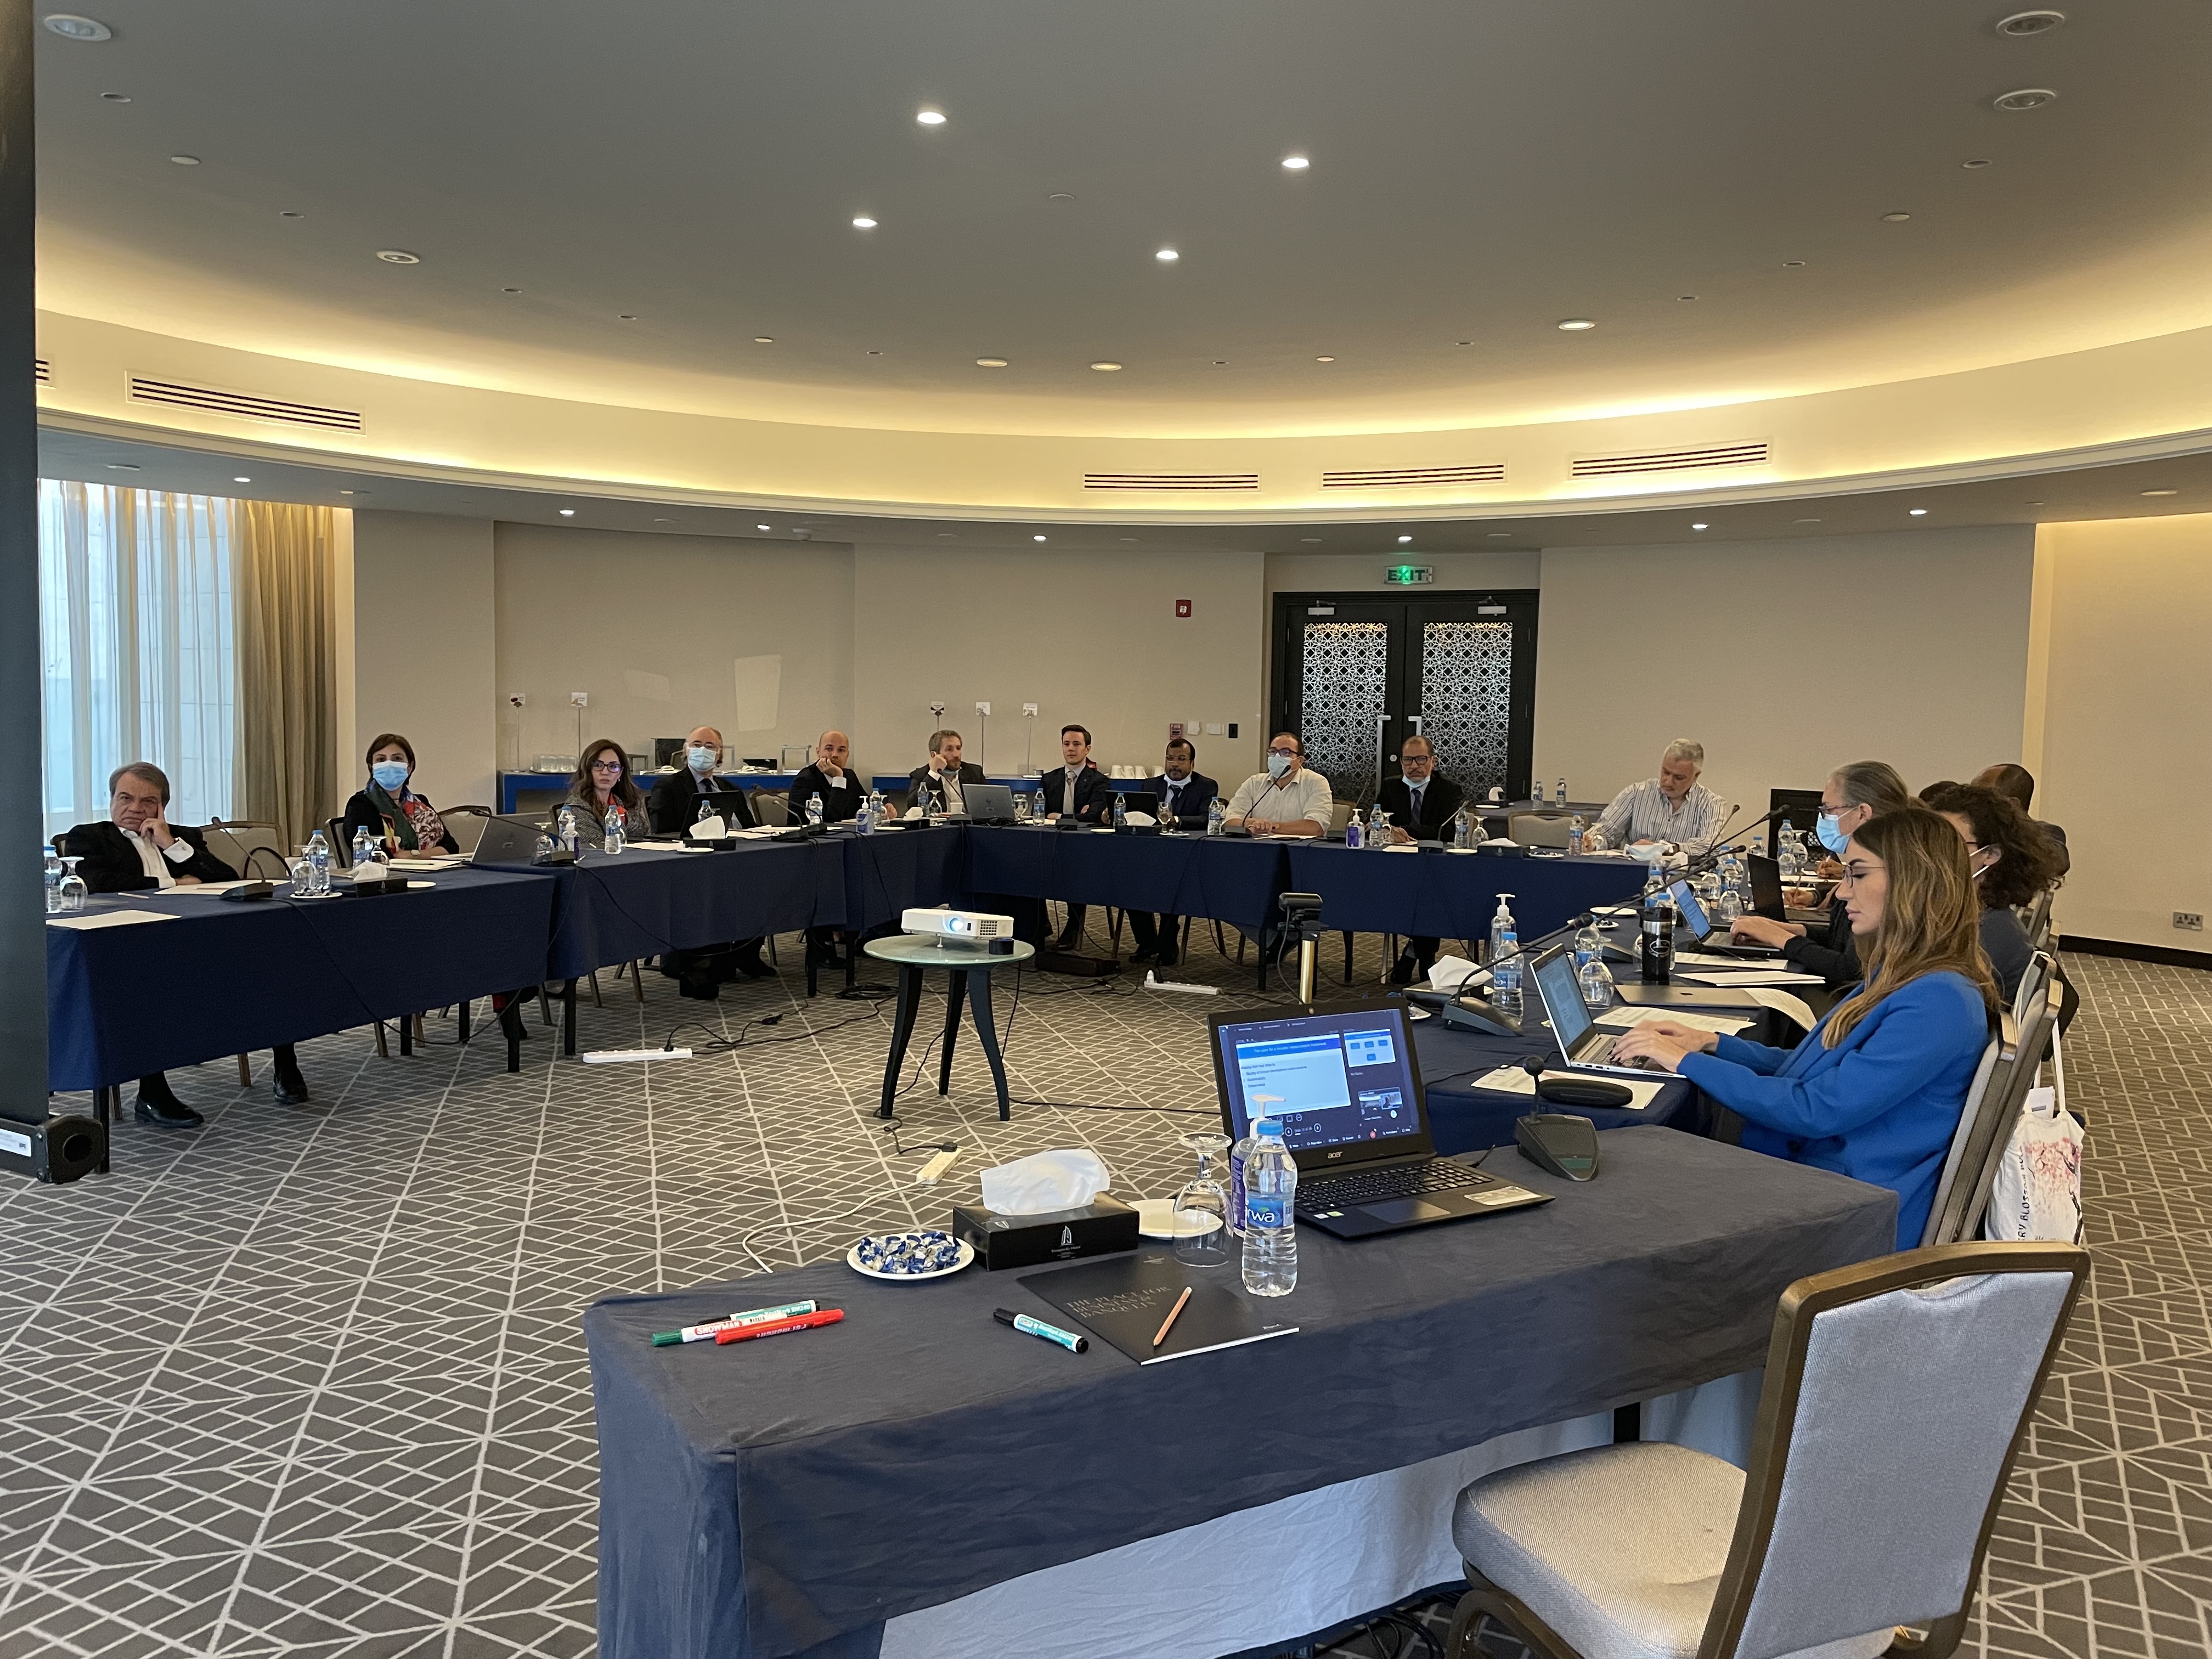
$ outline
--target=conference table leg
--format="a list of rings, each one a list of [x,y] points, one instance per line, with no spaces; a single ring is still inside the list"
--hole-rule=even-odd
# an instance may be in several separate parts
[[[960,1022],[962,1005],[970,975],[967,970],[954,969],[948,972],[948,991],[945,1024],[943,1034],[940,1062],[939,1092],[941,1097],[948,1094],[956,1041]]]
[[[562,1054],[564,1058],[572,1058],[576,1054],[577,981],[572,977],[565,981],[562,994]]]
[[[970,1012],[979,1042],[987,1058],[996,1089],[999,1115],[1002,1121],[1010,1120],[1010,1097],[1002,1058],[995,1030],[991,976],[988,972],[961,975],[969,981],[968,994]]]
[[[465,997],[459,1004],[457,1009],[457,1041],[462,1046],[466,1046],[471,1040],[472,1001]]]
[[[878,1116],[889,1119],[893,1114],[903,1060],[918,1013],[922,986],[922,972],[920,967],[903,963],[899,966],[900,975],[896,1010]]]
[[[399,1051],[402,1057],[410,1057],[413,1052],[413,1019],[411,1016],[401,1015],[397,1021],[399,1036]]]
[[[103,1175],[111,1174],[110,1144],[113,1122],[120,1111],[120,1085],[106,1086],[94,1091],[95,1113],[103,1130],[100,1158],[94,1172]]]

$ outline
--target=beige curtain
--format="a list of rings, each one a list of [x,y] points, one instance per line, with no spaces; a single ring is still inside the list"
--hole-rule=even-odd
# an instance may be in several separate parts
[[[332,509],[240,500],[232,503],[237,680],[234,811],[239,817],[275,823],[288,845],[301,844],[340,805],[328,799],[336,748],[334,521]]]

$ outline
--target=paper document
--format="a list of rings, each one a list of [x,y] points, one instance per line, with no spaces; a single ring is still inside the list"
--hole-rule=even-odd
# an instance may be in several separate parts
[[[411,857],[397,857],[390,860],[390,868],[408,872],[441,870],[465,865],[469,860],[465,854],[439,856]]]
[[[1800,984],[1822,984],[1820,975],[1789,970],[1753,969],[1747,971],[1723,971],[1705,970],[1685,972],[1679,976],[1688,982],[1733,988]]]
[[[166,890],[174,896],[218,895],[249,884],[252,878],[179,885]]]
[[[48,916],[47,925],[77,930],[88,930],[179,919],[172,914],[128,909]]]
[[[1799,998],[1782,991],[1762,988],[1749,988],[1747,993],[1760,1005],[1780,1012],[1796,1023],[1801,1028],[1809,1031],[1816,1024],[1815,1018],[1809,1006]]]
[[[1674,960],[1676,966],[1721,969],[1745,971],[1766,968],[1770,961],[1775,971],[1785,970],[1781,958],[1763,959],[1741,957],[1682,949],[1675,953]]]
[[[1534,1096],[1534,1081],[1517,1063],[1500,1067],[1476,1079],[1473,1086],[1530,1097]],[[1620,1084],[1632,1091],[1634,1097],[1628,1106],[1615,1109],[1646,1109],[1665,1084],[1665,1079],[1651,1081],[1607,1075],[1601,1080]],[[1590,1073],[1547,1071],[1546,1076],[1587,1079],[1595,1075]]]
[[[1753,1022],[1749,1018],[1695,1013],[1688,1010],[1658,1006],[1626,1006],[1615,1008],[1597,1018],[1595,1023],[1602,1028],[1625,1030],[1654,1021],[1668,1021],[1685,1027],[1723,1034],[1735,1035]]]

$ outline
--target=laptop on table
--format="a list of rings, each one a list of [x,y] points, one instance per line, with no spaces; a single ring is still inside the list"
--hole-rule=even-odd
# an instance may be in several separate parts
[[[967,819],[974,823],[1012,823],[1017,822],[1012,790],[1009,786],[984,783],[972,783],[963,786],[962,793]]]
[[[1255,1115],[1276,1121],[1300,1171],[1294,1207],[1297,1221],[1347,1240],[1435,1224],[1548,1201],[1549,1198],[1436,1154],[1417,1059],[1407,1035],[1405,1004],[1395,999],[1375,999],[1285,1016],[1261,1010],[1230,1011],[1209,1016],[1209,1034],[1224,1129],[1235,1140],[1248,1134]]]
[[[1674,1073],[1614,1061],[1613,1057],[1617,1035],[1599,1029],[1580,995],[1575,958],[1569,946],[1555,946],[1536,957],[1528,972],[1558,1044],[1565,1069],[1648,1078]]]

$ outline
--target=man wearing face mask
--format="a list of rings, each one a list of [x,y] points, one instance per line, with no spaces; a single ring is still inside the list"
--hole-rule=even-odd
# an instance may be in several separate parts
[[[1245,780],[1229,803],[1227,822],[1230,827],[1244,827],[1253,834],[1317,835],[1328,833],[1333,819],[1333,795],[1328,779],[1304,766],[1302,742],[1296,733],[1280,732],[1271,739],[1267,757],[1267,770]]]
[[[1831,990],[1851,984],[1862,976],[1844,900],[1840,893],[1832,901],[1828,922],[1818,929],[1747,914],[1734,924],[1731,935],[1737,939],[1779,948],[1787,961],[1805,972],[1820,974]],[[1863,760],[1838,768],[1825,782],[1815,834],[1831,854],[1840,855],[1853,833],[1871,818],[1907,806],[1911,800],[1902,777],[1887,763]]]
[[[1164,753],[1163,772],[1146,786],[1158,799],[1160,823],[1180,830],[1202,830],[1218,787],[1213,780],[1194,772],[1195,748],[1186,738],[1170,739]],[[1176,915],[1132,910],[1128,914],[1133,943],[1133,960],[1139,963],[1156,961],[1164,967],[1177,963],[1181,921]]]
[[[683,767],[659,780],[647,801],[647,813],[652,830],[658,836],[684,836],[698,818],[700,797],[731,790],[716,775],[723,753],[721,735],[716,728],[702,726],[691,731],[687,737]],[[755,827],[757,820],[741,792],[724,815],[732,829]]]

